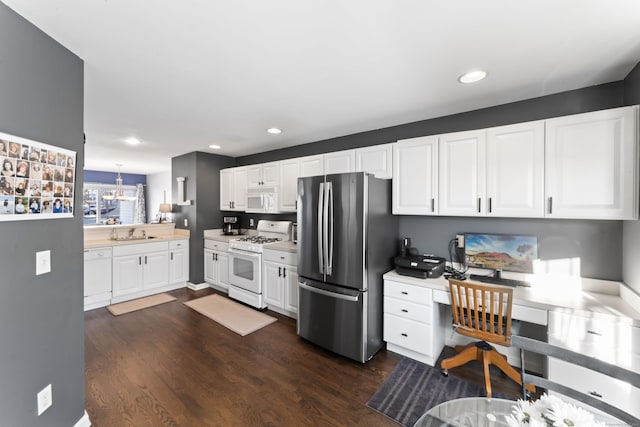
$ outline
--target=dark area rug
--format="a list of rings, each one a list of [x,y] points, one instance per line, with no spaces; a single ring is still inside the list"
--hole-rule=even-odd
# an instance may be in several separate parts
[[[440,370],[408,358],[402,358],[381,386],[371,398],[366,405],[371,408],[404,426],[413,426],[423,413],[429,409],[443,402],[454,399],[466,397],[485,396],[485,391],[483,386],[465,381],[452,375],[444,376]],[[492,397],[510,399],[514,398],[494,391]]]

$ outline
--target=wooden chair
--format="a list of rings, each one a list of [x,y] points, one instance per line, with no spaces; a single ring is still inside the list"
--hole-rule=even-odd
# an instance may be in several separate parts
[[[491,398],[492,394],[489,365],[495,365],[515,382],[521,384],[521,375],[507,361],[506,357],[498,352],[489,342],[505,346],[510,346],[511,331],[511,317],[513,293],[513,289],[504,286],[466,282],[450,279],[449,282],[454,329],[457,333],[482,340],[465,346],[456,346],[457,355],[442,361],[441,366],[444,374],[448,376],[448,369],[460,366],[472,360],[480,361],[484,367],[486,396]],[[535,393],[535,387],[527,383],[526,387],[530,391]]]
[[[520,350],[520,356],[522,365],[521,382],[531,383],[549,390],[554,391],[566,396],[611,415],[627,423],[631,426],[640,426],[640,419],[594,396],[571,388],[540,376],[525,372],[525,351],[559,359],[600,373],[627,383],[640,389],[640,374],[576,352],[540,341],[529,338],[513,335],[511,339],[512,345]],[[523,399],[526,400],[528,396],[527,392],[523,387]]]

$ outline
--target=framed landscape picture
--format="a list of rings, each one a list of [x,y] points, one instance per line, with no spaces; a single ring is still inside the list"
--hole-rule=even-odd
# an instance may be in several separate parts
[[[73,217],[76,167],[76,153],[66,149],[34,141],[0,132],[0,221],[31,220],[40,219]]]

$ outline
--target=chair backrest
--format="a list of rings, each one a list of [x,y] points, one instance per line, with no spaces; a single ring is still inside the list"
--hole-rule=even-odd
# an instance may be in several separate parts
[[[553,357],[600,373],[627,383],[640,389],[640,374],[592,357],[534,339],[513,335],[511,339],[512,346],[519,348],[522,367],[522,384],[529,383],[550,390],[579,401],[613,416],[633,426],[640,426],[640,419],[610,404],[591,395],[579,391],[532,373],[525,372],[525,351],[537,353],[549,357]],[[523,387],[523,399],[527,399],[527,392]]]
[[[505,346],[510,346],[512,301],[513,297],[513,289],[505,286],[467,282],[449,279],[449,283],[453,317],[453,325],[457,333]]]

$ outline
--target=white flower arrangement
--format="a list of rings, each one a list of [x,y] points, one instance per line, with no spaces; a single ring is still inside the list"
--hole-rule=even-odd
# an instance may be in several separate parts
[[[606,425],[595,420],[593,414],[582,408],[577,407],[564,401],[556,396],[544,394],[538,400],[532,401],[526,401],[520,400],[513,407],[513,414],[506,416],[507,424],[512,427],[601,427]]]

